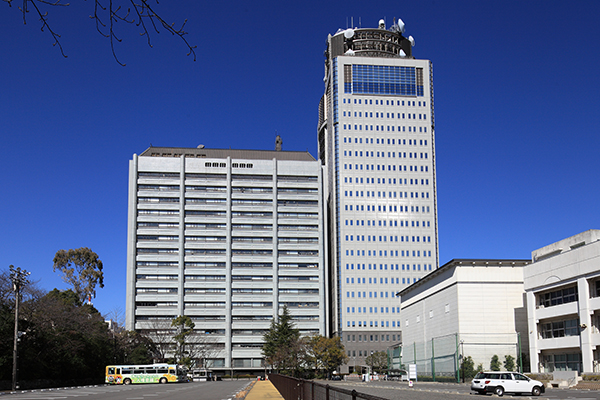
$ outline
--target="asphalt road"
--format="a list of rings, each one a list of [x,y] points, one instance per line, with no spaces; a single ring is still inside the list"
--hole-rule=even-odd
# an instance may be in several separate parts
[[[48,389],[13,393],[0,396],[1,400],[76,400],[82,398],[90,400],[156,400],[160,399],[177,400],[226,400],[233,399],[237,393],[250,384],[250,380],[235,380],[231,381],[205,382],[155,384],[96,386],[58,389]]]
[[[454,384],[423,382],[418,382],[414,384],[413,388],[409,388],[407,382],[376,381],[367,383],[357,382],[339,382],[333,381],[328,383],[331,385],[338,385],[350,390],[355,389],[356,391],[392,400],[400,399],[415,400],[463,400],[468,399],[472,400],[499,399],[499,397],[491,394],[483,395],[476,394],[470,391],[470,384]],[[534,397],[530,395],[519,395],[505,394],[502,398],[516,399],[557,400],[566,400],[570,399],[585,400],[600,400],[600,391],[590,390],[560,389],[549,388],[539,397]]]

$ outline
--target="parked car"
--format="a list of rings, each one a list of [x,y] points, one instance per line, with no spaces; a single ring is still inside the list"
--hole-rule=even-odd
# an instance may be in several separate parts
[[[546,391],[542,382],[531,379],[524,375],[519,373],[504,371],[491,371],[489,372],[479,372],[474,378],[471,383],[471,390],[475,391],[481,394],[486,394],[488,391],[502,397],[503,393],[530,394],[534,396],[538,396]]]

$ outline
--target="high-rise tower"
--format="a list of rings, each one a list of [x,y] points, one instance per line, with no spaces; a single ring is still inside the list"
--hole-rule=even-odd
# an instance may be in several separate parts
[[[319,157],[327,171],[327,203],[330,271],[332,275],[332,331],[341,336],[349,356],[349,363],[343,369],[357,370],[359,365],[365,365],[365,357],[376,351],[385,350],[401,340],[400,307],[395,294],[438,266],[437,216],[432,66],[430,61],[412,57],[413,37],[403,37],[404,23],[400,20],[387,30],[382,19],[377,29],[363,28],[340,30],[327,40],[325,71],[325,92],[320,102],[318,131]]]

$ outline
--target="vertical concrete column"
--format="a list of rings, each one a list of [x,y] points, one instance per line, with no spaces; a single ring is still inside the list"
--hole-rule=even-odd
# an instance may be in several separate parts
[[[536,315],[536,302],[535,295],[532,291],[528,291],[526,294],[527,315],[528,321],[529,353],[531,372],[539,373],[539,366],[538,340],[537,325],[538,321]]]
[[[278,261],[278,191],[278,168],[277,159],[273,157],[273,192],[272,190],[273,200],[272,231],[273,257],[272,269],[273,268],[272,280],[273,284],[273,317],[277,319],[279,312],[279,299],[278,284],[279,280]]]
[[[127,267],[126,282],[126,319],[125,328],[128,330],[135,330],[135,301],[136,279],[136,257],[137,207],[137,191],[138,157],[135,153],[132,160],[129,163],[128,214],[127,237],[127,259],[126,263]]]
[[[591,333],[592,322],[591,317],[591,313],[589,304],[590,294],[588,280],[584,277],[580,277],[577,282],[578,294],[579,317],[581,330],[580,331],[580,343],[582,358],[583,372],[593,372],[593,355]]]
[[[226,288],[225,301],[226,305],[225,316],[225,368],[232,368],[232,222],[231,224],[232,216],[232,174],[231,157],[227,157],[227,185],[226,216],[226,274]]]
[[[318,189],[319,195],[318,199],[319,219],[319,235],[318,239],[319,243],[319,317],[320,321],[319,328],[319,334],[323,336],[327,336],[329,332],[328,322],[329,320],[327,302],[327,277],[325,267],[326,254],[325,251],[326,246],[325,246],[327,226],[325,222],[325,203],[323,197],[324,192],[323,183],[323,168],[319,167],[317,172],[318,174]]]
[[[177,310],[178,316],[184,315],[185,311],[184,297],[185,293],[185,162],[186,162],[184,154],[180,155],[180,182],[179,205],[179,217],[178,240],[178,299]]]

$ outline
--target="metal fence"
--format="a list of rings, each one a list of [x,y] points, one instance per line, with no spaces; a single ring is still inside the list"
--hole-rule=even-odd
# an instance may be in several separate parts
[[[285,400],[354,400],[358,399],[371,400],[388,400],[383,398],[362,393],[360,393],[355,390],[349,390],[330,385],[292,377],[276,374],[268,374],[269,379]]]
[[[507,355],[511,356],[517,363],[520,355],[520,341],[517,333],[512,334],[454,334],[432,338],[425,342],[405,343],[402,349],[402,356],[401,360],[403,365],[416,364],[418,379],[430,379],[434,381],[443,380],[460,380],[460,365],[463,357],[471,356],[476,369],[480,363],[484,370],[490,369],[490,359],[497,354],[501,363]]]

